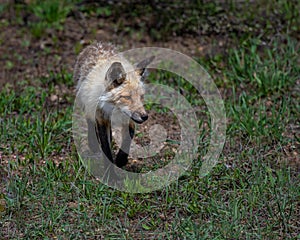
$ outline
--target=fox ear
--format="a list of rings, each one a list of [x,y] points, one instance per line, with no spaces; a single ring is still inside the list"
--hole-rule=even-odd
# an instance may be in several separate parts
[[[121,63],[119,62],[114,62],[109,68],[107,72],[105,77],[106,81],[108,81],[110,86],[112,87],[116,87],[120,85],[125,81],[126,77],[126,73]]]
[[[150,56],[152,57],[149,57],[143,60],[137,64],[135,65],[136,69],[136,72],[142,76],[146,73],[146,67],[154,60],[155,56]]]

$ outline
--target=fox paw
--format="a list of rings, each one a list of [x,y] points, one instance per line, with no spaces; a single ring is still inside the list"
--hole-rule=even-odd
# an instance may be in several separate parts
[[[115,161],[117,166],[121,168],[121,167],[125,166],[128,162],[128,154],[126,153],[120,149],[116,157],[116,161]]]

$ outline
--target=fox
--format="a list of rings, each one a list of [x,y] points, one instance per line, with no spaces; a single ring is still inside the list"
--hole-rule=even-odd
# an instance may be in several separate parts
[[[105,158],[120,168],[124,167],[128,162],[128,156],[130,149],[131,142],[134,136],[135,128],[135,123],[141,124],[148,119],[148,115],[144,107],[144,97],[145,93],[144,80],[147,75],[147,67],[152,61],[156,57],[152,56],[144,59],[134,66],[118,53],[117,49],[113,44],[109,43],[96,42],[84,48],[79,54],[74,67],[73,78],[76,84],[77,97],[84,112],[87,123],[88,130],[87,137],[89,149],[93,152],[103,151]],[[112,148],[112,116],[113,116],[120,116],[121,126],[121,145],[116,155],[115,159],[113,159]],[[126,116],[129,122],[122,119]],[[114,111],[120,114],[114,115]]]

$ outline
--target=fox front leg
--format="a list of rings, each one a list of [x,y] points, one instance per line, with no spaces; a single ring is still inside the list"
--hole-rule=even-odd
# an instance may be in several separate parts
[[[113,163],[114,163],[111,150],[111,146],[110,142],[111,136],[109,136],[111,131],[111,128],[109,123],[108,122],[104,124],[103,122],[100,122],[96,120],[96,124],[95,128],[98,141],[100,143],[102,151],[106,158]]]
[[[93,121],[89,119],[87,119],[88,127],[88,145],[90,149],[93,153],[96,153],[100,151],[100,145],[102,150],[108,159],[112,162],[113,162],[112,154],[110,149],[111,135],[111,129],[109,129],[110,135],[109,137],[107,133],[108,130],[108,126],[101,125],[97,120]]]
[[[99,140],[97,141],[98,138],[96,134],[96,125],[95,121],[93,121],[89,119],[87,119],[88,129],[88,145],[90,149],[93,153],[98,153],[100,150]]]
[[[121,147],[116,157],[116,164],[118,167],[122,167],[126,165],[128,161],[128,156],[130,149],[131,142],[134,135],[135,127],[134,123],[131,121],[130,120],[129,125],[122,126],[122,140]]]

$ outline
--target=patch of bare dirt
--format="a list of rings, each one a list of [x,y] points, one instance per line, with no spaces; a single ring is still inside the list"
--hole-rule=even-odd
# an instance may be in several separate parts
[[[114,23],[105,18],[99,18],[91,16],[87,18],[80,13],[69,16],[64,23],[62,30],[47,29],[41,38],[34,38],[27,23],[19,24],[13,22],[12,15],[5,16],[0,19],[0,38],[1,42],[0,47],[0,61],[2,65],[0,73],[0,89],[7,83],[15,86],[21,81],[27,80],[32,84],[39,84],[39,80],[43,77],[49,76],[49,72],[59,73],[62,69],[68,72],[72,72],[76,57],[81,48],[95,41],[110,42],[118,46],[122,50],[126,50],[134,48],[154,46],[168,48],[181,52],[190,56],[202,56],[225,50],[227,43],[223,38],[216,36],[212,37],[202,36],[178,36],[163,42],[153,41],[148,33],[138,34],[132,33],[133,34],[117,34],[114,29]],[[135,31],[138,33],[139,29]]]

